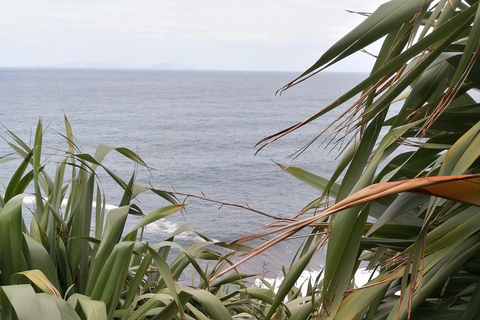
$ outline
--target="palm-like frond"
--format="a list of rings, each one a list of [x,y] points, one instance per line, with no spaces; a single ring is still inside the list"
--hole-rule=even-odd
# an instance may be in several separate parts
[[[287,172],[315,187],[324,188],[321,196],[305,207],[303,214],[329,198],[335,198],[335,204],[311,217],[287,223],[263,234],[281,233],[256,249],[255,254],[291,236],[303,228],[312,228],[312,237],[318,238],[319,228],[325,230],[328,238],[326,261],[323,282],[317,293],[318,303],[314,312],[319,319],[423,319],[429,312],[434,318],[442,313],[450,319],[471,319],[478,316],[476,285],[480,274],[475,271],[479,249],[476,244],[478,225],[475,219],[479,212],[478,202],[469,200],[477,197],[477,184],[465,182],[470,178],[477,179],[475,173],[479,172],[480,152],[478,97],[472,92],[480,89],[478,57],[480,14],[478,1],[443,0],[439,1],[392,0],[383,5],[358,26],[324,53],[310,68],[279,91],[287,90],[383,37],[383,42],[370,75],[335,101],[301,122],[263,139],[258,143],[259,149],[332,111],[357,95],[357,101],[344,111],[331,127],[333,134],[344,132],[344,138],[356,133],[356,143],[348,149],[329,181],[294,168],[285,168]],[[380,273],[364,289],[355,290],[353,280],[362,260]],[[424,189],[420,185],[427,181],[445,181],[446,185],[433,183]],[[307,148],[325,131],[321,132],[308,143]]]
[[[0,314],[2,319],[102,319],[174,318],[183,319],[192,315],[202,318],[227,319],[233,314],[245,312],[248,308],[238,294],[229,297],[226,292],[232,288],[245,289],[244,279],[255,275],[237,273],[227,278],[215,280],[216,274],[230,264],[230,259],[240,247],[214,241],[202,234],[197,235],[205,240],[184,248],[175,242],[175,238],[182,233],[196,231],[183,226],[159,243],[148,243],[142,239],[142,228],[183,209],[186,205],[178,203],[173,193],[151,186],[136,184],[136,171],[127,182],[102,163],[109,152],[115,152],[141,166],[147,166],[140,157],[128,149],[104,145],[100,145],[94,155],[80,153],[74,142],[69,122],[65,118],[67,149],[65,153],[59,154],[54,177],[50,177],[49,163],[45,163],[42,145],[44,132],[41,121],[39,121],[33,146],[29,146],[14,134],[6,131],[12,140],[11,147],[21,160],[5,191],[0,212]],[[98,176],[98,170],[104,170],[124,191],[117,208],[106,210],[106,200]],[[151,191],[170,204],[145,214],[132,201],[138,194]],[[186,287],[179,284],[179,279],[190,267],[202,281],[197,287]],[[28,190],[33,190],[35,199],[30,226],[26,225],[24,199]],[[127,230],[126,219],[129,214],[143,215],[137,224]],[[217,266],[209,271],[203,267],[213,260]],[[228,253],[224,256],[213,250],[214,245]]]

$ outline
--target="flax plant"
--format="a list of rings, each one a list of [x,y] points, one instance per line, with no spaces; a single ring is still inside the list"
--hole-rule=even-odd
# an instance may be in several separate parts
[[[393,0],[382,5],[354,29],[325,52],[310,68],[279,91],[287,90],[379,40],[381,45],[371,72],[364,80],[329,105],[323,106],[310,117],[259,141],[260,149],[305,125],[312,123],[334,109],[343,108],[342,115],[298,152],[303,152],[323,134],[331,131],[330,141],[348,146],[329,180],[295,167],[283,168],[292,175],[319,190],[319,197],[309,204],[291,221],[259,235],[238,239],[238,243],[269,235],[274,236],[254,250],[244,261],[293,236],[302,229],[312,228],[312,234],[287,278],[289,284],[279,290],[265,319],[275,317],[275,307],[281,305],[299,274],[295,267],[304,268],[317,249],[326,246],[326,261],[322,279],[315,282],[309,295],[297,308],[295,319],[480,319],[480,211],[479,204],[480,108],[478,92],[480,88],[480,65],[478,61],[480,42],[480,10],[478,1],[442,0]],[[364,266],[372,271],[370,281],[361,288],[356,287],[354,279]],[[344,104],[352,97],[356,100],[350,107]]]
[[[185,205],[179,202],[172,193],[136,183],[136,169],[126,182],[102,163],[107,154],[115,151],[137,166],[146,166],[142,159],[129,149],[100,145],[93,156],[78,152],[69,122],[65,119],[66,132],[64,136],[67,148],[64,153],[46,158],[42,142],[44,134],[42,122],[38,123],[32,147],[12,132],[6,131],[4,137],[13,151],[4,160],[16,156],[21,162],[8,182],[0,202],[0,319],[7,319],[177,319],[231,319],[233,314],[243,314],[252,305],[241,300],[239,290],[246,288],[243,279],[252,275],[235,273],[231,276],[215,280],[215,275],[227,265],[234,252],[224,243],[214,242],[203,234],[197,233],[202,240],[185,247],[180,246],[174,239],[181,233],[194,231],[184,225],[166,238],[150,244],[142,239],[142,229],[147,225],[182,210]],[[124,192],[117,208],[107,210],[105,194],[98,176],[99,170],[104,170]],[[168,204],[145,214],[133,201],[141,192],[152,192],[160,197],[159,203]],[[186,271],[197,275],[200,283],[188,286],[180,281]],[[134,227],[127,227],[126,221],[128,214],[142,217]],[[33,195],[35,199],[33,208],[26,207],[23,201],[27,195]],[[52,178],[47,169],[51,165],[57,165]],[[25,216],[32,216],[31,223],[27,225]],[[223,257],[215,247],[227,252]],[[237,293],[229,296],[228,289]]]

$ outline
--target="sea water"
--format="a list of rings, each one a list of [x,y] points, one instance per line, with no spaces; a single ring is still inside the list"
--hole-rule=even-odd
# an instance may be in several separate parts
[[[46,129],[44,142],[46,154],[56,154],[68,146],[58,133],[64,133],[64,114],[70,121],[77,144],[87,153],[93,154],[97,145],[101,143],[129,148],[138,153],[152,170],[139,169],[138,181],[164,189],[205,196],[212,199],[246,205],[278,217],[292,217],[321,193],[282,171],[275,163],[300,167],[327,178],[331,175],[336,165],[338,152],[319,144],[315,144],[295,160],[289,156],[308,142],[338,115],[338,111],[327,115],[265,148],[255,156],[255,144],[261,139],[302,120],[327,105],[364,78],[365,74],[347,73],[328,73],[320,74],[280,95],[275,95],[276,90],[296,77],[295,73],[265,72],[122,70],[11,69],[0,69],[0,121],[4,128],[12,131],[26,141],[30,141],[40,116]],[[150,241],[160,241],[182,224],[186,224],[215,239],[227,241],[266,230],[262,227],[273,220],[249,211],[208,202],[189,197],[187,210],[146,227],[145,238]],[[275,275],[281,265],[290,261],[297,249],[299,241],[291,241],[271,250],[263,256],[263,266]],[[105,160],[105,164],[124,179],[128,179],[134,170],[132,162],[117,154],[110,154]],[[119,203],[122,191],[107,175],[101,176],[108,203],[113,206]],[[157,196],[147,195],[139,197],[137,204],[146,212],[167,203]],[[1,164],[0,179],[3,184],[7,183],[15,168],[14,164]],[[3,140],[0,144],[0,155],[10,152],[8,145]],[[195,240],[195,234],[185,234],[184,240]],[[44,161],[56,162],[54,155]],[[133,226],[137,220],[132,218],[127,222]],[[317,263],[322,264],[323,255],[320,253]]]

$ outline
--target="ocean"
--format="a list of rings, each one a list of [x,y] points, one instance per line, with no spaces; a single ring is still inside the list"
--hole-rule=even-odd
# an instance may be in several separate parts
[[[276,216],[292,217],[309,202],[319,196],[319,192],[304,184],[281,170],[275,163],[303,168],[326,178],[330,177],[336,164],[338,152],[317,143],[296,159],[289,157],[312,138],[340,113],[335,112],[268,146],[255,156],[255,144],[262,138],[302,120],[331,102],[364,78],[366,74],[350,73],[323,73],[279,95],[275,91],[296,77],[296,73],[274,72],[119,70],[35,69],[0,69],[0,121],[2,126],[29,142],[40,117],[46,129],[44,144],[47,152],[54,154],[66,149],[66,142],[58,134],[64,132],[64,114],[69,119],[78,145],[87,153],[94,153],[96,146],[101,143],[129,148],[137,152],[152,170],[139,169],[137,181],[161,188],[249,206]],[[216,204],[189,197],[186,211],[150,225],[145,232],[145,238],[150,241],[160,241],[182,224],[186,224],[215,239],[226,241],[263,231],[262,226],[272,221],[261,215],[241,209]],[[300,242],[292,241],[272,250],[263,257],[274,275],[281,264],[289,262]],[[123,178],[128,179],[134,168],[133,163],[117,154],[109,154],[104,163]],[[100,175],[110,205],[118,205],[122,190],[106,176]],[[139,196],[137,204],[146,212],[167,204],[155,195]],[[0,182],[5,185],[16,167],[14,163],[0,164]],[[0,143],[0,156],[9,152],[8,146],[3,139]],[[194,234],[183,235],[185,241],[196,239]],[[127,222],[133,225],[136,221],[135,216]],[[321,253],[316,263],[323,264]]]

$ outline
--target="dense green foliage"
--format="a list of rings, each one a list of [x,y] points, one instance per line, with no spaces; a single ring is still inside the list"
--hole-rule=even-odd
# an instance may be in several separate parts
[[[259,275],[233,272],[221,277],[220,273],[233,264],[231,260],[239,251],[248,250],[245,246],[214,241],[186,226],[181,226],[165,239],[150,243],[142,239],[144,227],[183,209],[185,205],[179,202],[173,193],[136,182],[136,168],[127,182],[103,164],[103,159],[113,151],[131,161],[134,168],[146,165],[138,155],[125,148],[99,145],[94,155],[81,153],[75,144],[69,121],[65,119],[65,151],[49,155],[43,146],[44,128],[39,120],[32,147],[8,130],[3,137],[14,152],[1,158],[1,164],[15,159],[19,164],[9,180],[0,201],[0,319],[85,319],[89,320],[120,319],[262,319],[273,313],[282,318],[304,313],[304,299],[300,291],[289,281],[285,282],[287,303],[277,299],[275,286],[265,281],[261,289],[243,281]],[[124,191],[118,207],[108,210],[100,176],[101,169]],[[162,198],[166,205],[145,213],[133,200],[143,192],[151,192]],[[185,232],[196,232],[200,240],[185,247],[176,242],[175,238]],[[289,279],[295,281],[310,259],[303,258],[301,262],[291,269]],[[140,218],[137,224],[128,230],[126,221],[129,214]],[[26,205],[24,199],[33,195],[35,199],[33,205]]]
[[[33,146],[29,146],[13,133],[8,132],[11,147],[17,157],[10,155],[1,159],[20,158],[20,164],[10,180],[0,201],[0,279],[1,319],[138,319],[203,318],[225,319],[250,309],[250,305],[228,295],[228,290],[235,289],[236,296],[240,296],[240,290],[246,290],[242,279],[252,275],[236,274],[215,281],[215,276],[229,261],[234,252],[229,253],[226,243],[214,243],[206,236],[198,234],[203,240],[184,248],[174,242],[176,236],[184,232],[191,232],[190,228],[183,226],[158,244],[142,241],[142,230],[148,224],[173,214],[184,207],[171,193],[136,183],[134,171],[129,181],[124,181],[101,163],[110,151],[115,151],[138,165],[145,166],[144,161],[129,149],[99,145],[94,156],[77,152],[70,126],[66,119],[66,153],[47,157],[42,150],[43,128],[39,121]],[[105,210],[106,199],[97,175],[99,170],[104,170],[125,191],[117,209]],[[142,192],[153,192],[171,204],[146,214],[131,201]],[[180,283],[179,278],[187,271],[196,274],[199,284],[189,287]],[[141,216],[140,221],[130,230],[125,230],[127,215]],[[36,198],[33,208],[26,207],[22,201],[32,191]],[[48,173],[49,165],[56,167],[53,179]],[[214,246],[227,250],[227,254],[221,256]],[[27,216],[33,217],[29,226],[24,222]],[[213,261],[213,265],[208,269],[208,261]]]
[[[314,245],[323,245],[328,238],[326,263],[323,280],[316,284],[316,291],[306,303],[310,305],[317,319],[480,319],[480,219],[478,176],[460,176],[479,172],[480,140],[480,110],[478,100],[480,65],[478,61],[480,42],[480,10],[478,1],[463,1],[393,0],[382,5],[362,23],[324,53],[315,64],[282,90],[289,88],[378,40],[383,41],[374,66],[367,78],[335,101],[307,119],[261,141],[261,147],[317,119],[357,95],[356,101],[331,126],[333,143],[348,146],[331,178],[326,180],[297,168],[285,168],[288,172],[322,191],[322,195],[305,208],[305,213],[321,208],[332,198],[338,204],[313,218],[302,218],[274,231],[281,233],[252,253],[258,254],[278,241],[282,241],[303,228],[312,227],[312,233],[327,232],[311,238]],[[360,289],[355,288],[353,280],[361,265],[376,271],[369,283]],[[425,188],[416,188],[421,184],[430,185]]]
[[[282,319],[480,319],[480,186],[479,168],[480,144],[480,110],[475,91],[480,89],[480,66],[477,60],[480,43],[480,10],[478,1],[442,0],[393,0],[383,5],[322,55],[315,64],[282,90],[287,89],[381,39],[382,44],[371,73],[364,81],[309,118],[261,141],[260,148],[336,109],[353,97],[357,99],[331,126],[333,143],[346,147],[330,180],[291,166],[284,170],[320,191],[321,196],[307,205],[295,219],[258,236],[272,237],[250,253],[247,259],[294,235],[302,229],[310,229],[311,235],[300,250],[277,291],[267,282],[260,288],[246,286],[243,281],[248,276],[237,273],[231,265],[232,250],[221,256],[212,246],[236,250],[235,244],[215,243],[202,234],[203,241],[184,248],[174,242],[176,233],[156,244],[143,242],[140,231],[145,225],[182,209],[172,193],[136,184],[135,173],[125,182],[101,163],[107,153],[114,150],[139,165],[145,165],[139,157],[127,149],[99,146],[94,156],[77,153],[68,121],[66,127],[67,153],[54,162],[57,166],[54,179],[48,176],[42,156],[42,125],[38,125],[33,148],[10,132],[12,150],[23,160],[8,184],[0,204],[0,291],[2,318],[37,319]],[[97,181],[96,170],[105,170],[125,192],[118,208],[105,212],[105,198]],[[306,284],[306,296],[294,284],[321,246],[326,246],[327,256],[324,274]],[[171,203],[146,215],[131,201],[138,193],[152,191]],[[36,197],[31,226],[25,225],[22,198],[29,187]],[[354,278],[363,266],[373,270],[370,281],[360,289],[355,286]],[[187,267],[194,270],[199,280],[199,284],[187,285],[178,280]],[[127,214],[142,215],[142,221],[131,230],[124,230]],[[235,242],[240,243],[257,237],[251,236]],[[206,263],[215,260],[213,269]]]

